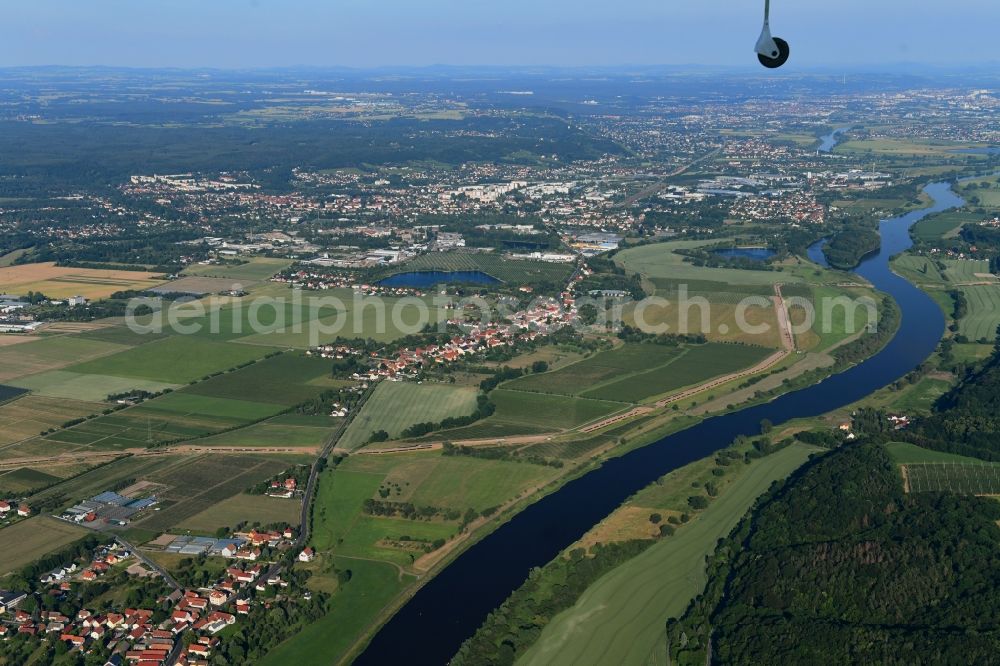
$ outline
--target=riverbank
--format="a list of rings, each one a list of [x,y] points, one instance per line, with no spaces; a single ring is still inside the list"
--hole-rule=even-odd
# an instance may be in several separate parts
[[[819,415],[861,397],[905,375],[934,349],[944,327],[944,319],[934,301],[888,269],[888,258],[910,246],[908,228],[925,216],[961,203],[944,182],[924,188],[936,200],[933,206],[881,224],[882,250],[859,267],[857,274],[891,295],[900,306],[903,331],[875,356],[821,383],[758,406],[712,418],[608,462],[532,504],[460,556],[416,594],[377,635],[357,663],[381,663],[406,658],[406,646],[421,641],[427,661],[447,662],[460,643],[523,581],[530,569],[550,561],[635,491],[646,486],[664,473],[709,455],[740,435],[755,432],[764,418],[778,425],[794,418]],[[438,637],[427,646],[427,635]]]

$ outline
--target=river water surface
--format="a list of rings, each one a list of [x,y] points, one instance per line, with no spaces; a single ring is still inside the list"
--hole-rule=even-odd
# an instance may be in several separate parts
[[[664,474],[728,446],[737,435],[756,435],[764,418],[777,425],[792,419],[819,415],[855,401],[905,375],[928,357],[939,341],[946,323],[940,309],[928,296],[889,269],[889,258],[910,247],[909,227],[927,215],[963,204],[947,183],[933,183],[924,189],[935,200],[932,206],[880,223],[881,251],[863,261],[855,272],[895,299],[901,309],[900,331],[881,351],[861,363],[822,382],[779,397],[768,403],[707,419],[694,426],[613,459],[533,503],[464,552],[416,593],[374,638],[356,664],[444,664],[509,594],[523,583],[531,568],[546,564],[634,493]],[[815,246],[809,256],[822,252]]]

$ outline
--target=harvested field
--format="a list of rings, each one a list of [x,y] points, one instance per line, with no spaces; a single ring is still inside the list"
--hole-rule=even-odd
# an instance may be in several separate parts
[[[0,292],[21,295],[25,295],[30,291],[42,293],[51,298],[66,298],[77,295],[92,299],[105,298],[118,291],[147,289],[162,283],[162,274],[140,271],[93,269],[59,267],[52,262],[0,267]]]

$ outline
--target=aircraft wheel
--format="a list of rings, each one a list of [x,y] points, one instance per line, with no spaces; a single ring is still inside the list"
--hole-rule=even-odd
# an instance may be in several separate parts
[[[763,66],[772,69],[781,67],[788,60],[790,53],[790,47],[786,41],[777,37],[772,37],[778,49],[777,53],[773,53],[773,57],[768,57],[758,53],[758,59]]]

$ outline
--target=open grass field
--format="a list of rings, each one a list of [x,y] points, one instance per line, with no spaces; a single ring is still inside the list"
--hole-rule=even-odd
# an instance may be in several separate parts
[[[185,392],[208,396],[255,401],[290,406],[310,400],[329,388],[333,388],[342,385],[330,377],[332,362],[315,356],[306,356],[300,353],[290,352],[263,360],[233,372],[218,376],[190,387]]]
[[[980,461],[976,462],[940,462],[906,463],[905,474],[909,481],[910,492],[949,492],[963,494],[988,495],[1000,495],[1000,464]]]
[[[538,374],[529,375],[504,384],[508,389],[568,395],[577,395],[596,385],[617,380],[656,367],[666,366],[687,350],[680,347],[669,347],[664,345],[628,343],[615,349],[601,352],[556,370]]]
[[[952,350],[957,361],[969,363],[978,363],[987,359],[994,353],[994,345],[988,344],[966,343],[968,344],[956,344]]]
[[[712,378],[740,370],[758,363],[772,353],[770,349],[741,345],[729,345],[717,343],[709,343],[690,347],[673,361],[663,366],[590,389],[582,393],[582,397],[629,402],[636,402],[657,396],[683,387],[702,383]]]
[[[952,387],[952,383],[940,378],[927,376],[922,378],[917,384],[910,386],[899,392],[893,401],[891,406],[893,410],[915,413],[919,412],[930,413],[936,400],[943,395]]]
[[[337,336],[349,338],[360,337],[386,342],[419,332],[425,323],[436,323],[448,317],[450,311],[431,305],[432,297],[419,299],[424,304],[419,306],[415,297],[403,298],[366,296],[348,289],[333,289],[317,294],[308,294],[300,307],[291,302],[291,289],[284,287],[273,291],[269,298],[283,299],[277,309],[261,306],[256,316],[261,325],[252,326],[252,311],[247,307],[241,307],[238,311],[242,317],[241,334],[229,333],[230,337],[242,343],[303,349],[334,340]],[[225,334],[227,324],[222,321],[221,329]],[[294,323],[297,316],[301,324],[296,327]]]
[[[411,551],[387,546],[385,540],[392,541],[404,536],[429,542],[439,538],[448,539],[457,532],[458,522],[409,520],[402,518],[377,517],[364,514],[362,507],[366,499],[378,497],[377,492],[385,477],[383,473],[359,472],[348,470],[336,470],[324,474],[321,479],[314,507],[313,545],[319,552],[393,562],[403,566],[412,564]]]
[[[534,464],[460,456],[445,456],[436,451],[388,456],[353,456],[343,462],[338,470],[370,474],[381,475],[386,486],[398,486],[398,490],[393,490],[390,498],[394,501],[405,501],[420,505],[458,508],[464,510],[470,507],[480,511],[489,507],[495,507],[526,489],[545,482],[558,473],[556,469]]]
[[[342,659],[360,634],[373,622],[383,608],[405,588],[413,582],[414,578],[408,575],[400,576],[396,568],[390,564],[356,559],[334,557],[334,565],[340,569],[351,569],[352,580],[336,591],[329,613],[274,649],[258,662],[262,666],[284,666],[288,664],[303,666],[327,666]]]
[[[801,465],[815,449],[794,445],[756,462],[699,516],[672,536],[663,539],[638,556],[611,571],[588,588],[573,607],[555,616],[543,631],[538,641],[517,663],[522,665],[575,666],[608,664],[645,665],[664,639],[663,630],[665,619],[680,616],[694,596],[701,592],[706,581],[704,558],[713,551],[718,540],[728,534],[757,498],[776,480],[784,478]]]
[[[491,254],[456,252],[436,252],[417,257],[395,269],[392,273],[400,273],[412,271],[480,271],[486,273],[503,282],[514,285],[541,282],[561,283],[568,279],[572,270],[572,265],[540,261],[507,259],[499,255]]]
[[[21,468],[6,472],[0,472],[0,494],[11,493],[24,494],[38,488],[47,486],[61,479],[62,477],[46,473],[36,469],[28,468]]]
[[[998,326],[1000,326],[1000,284],[992,285],[964,286],[959,288],[965,295],[968,305],[968,314],[959,321],[959,333],[973,340],[985,339],[991,342],[996,339]]]
[[[12,380],[12,385],[31,390],[41,396],[72,399],[94,402],[105,401],[108,395],[123,393],[133,390],[144,390],[150,392],[159,392],[169,388],[178,388],[180,384],[133,378],[73,372],[64,370],[52,370]]]
[[[651,277],[644,281],[657,299],[641,305],[628,303],[623,312],[624,323],[642,328],[667,326],[666,332],[700,333],[714,341],[740,342],[777,348],[781,346],[777,319],[770,297],[774,294],[773,284],[734,284],[708,279],[697,279],[662,277]],[[795,295],[807,297],[812,293],[807,284],[797,282],[784,286],[783,291],[786,297]],[[747,324],[756,327],[762,324],[767,327],[760,333],[742,329],[737,319],[737,310],[740,303],[745,303],[745,319]],[[726,272],[756,272],[731,269],[699,269]]]
[[[838,144],[834,149],[834,153],[873,154],[892,156],[956,157],[954,150],[973,147],[969,144],[958,144],[928,140],[924,141],[887,138],[866,140],[851,140]]]
[[[617,263],[631,273],[638,273],[649,278],[667,278],[680,281],[697,280],[724,282],[736,285],[769,285],[777,282],[788,283],[803,282],[802,278],[794,271],[763,271],[721,268],[699,267],[685,261],[683,256],[673,251],[677,249],[689,249],[713,243],[715,241],[693,240],[657,243],[635,247],[620,252],[614,257]]]
[[[216,417],[241,421],[252,421],[276,414],[282,407],[271,403],[255,402],[247,400],[206,396],[181,391],[172,393],[144,403],[134,411],[149,412],[167,412],[187,416],[197,416]]]
[[[920,221],[912,228],[911,233],[917,240],[934,241],[955,237],[963,225],[970,222],[979,221],[983,216],[964,211],[947,211],[926,217]]]
[[[173,442],[200,437],[244,425],[276,414],[284,408],[277,404],[196,395],[179,390],[145,402],[137,406],[98,417],[46,436],[45,441],[104,449],[143,448],[152,443]]]
[[[934,260],[924,256],[905,254],[892,261],[892,267],[904,277],[918,284],[932,284],[936,283],[945,284],[950,280]]]
[[[114,343],[85,339],[73,336],[53,336],[11,346],[0,347],[0,382],[6,382],[11,379],[48,370],[59,369],[79,362],[128,350],[127,346]]]
[[[77,295],[92,299],[106,298],[116,291],[130,290],[142,290],[162,283],[162,274],[136,271],[73,268],[67,267],[58,267],[52,262],[0,267],[0,293],[25,295],[30,291],[42,293],[50,298],[62,299]]]
[[[876,296],[870,289],[849,289],[827,286],[818,286],[813,288],[813,294],[810,300],[815,310],[816,321],[810,330],[796,335],[796,343],[799,350],[824,351],[865,330],[869,323],[875,322],[877,315],[877,308],[870,312],[863,299],[872,299],[868,302],[878,303]],[[798,307],[790,305],[790,316],[793,324],[798,325],[803,320],[798,317],[805,312]]]
[[[501,388],[490,392],[490,398],[496,405],[496,412],[483,423],[510,423],[518,425],[532,426],[549,430],[571,428],[596,420],[627,408],[628,404],[588,398],[535,393],[524,391],[517,391]]]
[[[263,257],[255,257],[250,259],[248,263],[237,265],[208,265],[192,264],[184,269],[183,274],[186,275],[233,279],[231,280],[258,281],[267,280],[293,263],[287,259]]]
[[[46,516],[36,516],[0,530],[0,541],[3,545],[3,556],[0,560],[0,576],[17,570],[40,558],[90,534],[89,530],[62,522]]]
[[[945,277],[952,282],[982,282],[985,280],[991,280],[994,278],[982,276],[990,276],[989,264],[988,260],[979,260],[967,259],[963,260],[955,259],[945,259],[941,261],[948,267],[944,272]]]
[[[713,377],[735,371],[754,364],[767,356],[772,351],[759,347],[710,343],[681,347],[669,347],[652,344],[627,344],[618,348],[600,353],[554,371],[526,376],[504,384],[504,389],[579,396],[617,402],[636,402],[678,388],[703,382]]]
[[[470,387],[461,387],[443,384],[418,384],[410,382],[400,382],[382,381],[338,441],[338,447],[351,450],[358,448],[368,442],[373,432],[384,429],[392,438],[399,437],[403,430],[417,423],[428,422],[439,422],[445,418],[469,415],[476,409],[477,389]]]
[[[112,324],[84,331],[73,336],[78,339],[94,340],[124,345],[131,347],[151,342],[165,337],[170,334],[166,332],[156,333],[144,333],[132,331],[124,324]]]
[[[216,416],[190,414],[150,409],[143,406],[95,418],[67,429],[56,431],[42,439],[45,444],[72,445],[102,450],[115,450],[143,448],[150,444],[179,441],[203,436],[243,424],[244,420]]]
[[[302,502],[296,499],[271,498],[264,495],[250,495],[241,493],[215,504],[201,512],[183,520],[174,527],[179,530],[211,535],[221,527],[233,527],[242,522],[251,523],[258,522],[263,526],[277,523],[298,524]]]
[[[190,335],[175,335],[98,359],[70,366],[69,371],[84,374],[108,375],[180,384],[201,378],[215,372],[226,370],[242,363],[261,358],[270,350],[252,346],[228,344]]]
[[[59,426],[64,422],[98,412],[102,406],[93,403],[64,399],[57,399],[34,395],[26,395],[16,400],[0,405],[0,447],[34,436],[47,429]],[[0,448],[0,458],[4,449]]]
[[[981,462],[976,459],[956,454],[928,449],[906,442],[888,442],[885,447],[891,458],[896,464],[931,463],[966,463],[977,464]]]
[[[220,294],[231,291],[238,291],[246,288],[247,284],[235,279],[220,278],[214,277],[186,276],[166,283],[148,290],[157,295],[176,294],[194,295],[198,297],[211,294]]]
[[[962,196],[971,201],[974,196],[979,201],[973,205],[991,208],[1000,208],[1000,180],[995,176],[964,182],[959,186],[959,191]]]

